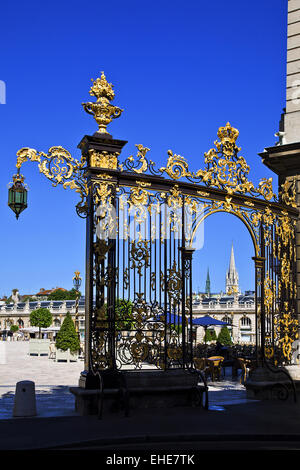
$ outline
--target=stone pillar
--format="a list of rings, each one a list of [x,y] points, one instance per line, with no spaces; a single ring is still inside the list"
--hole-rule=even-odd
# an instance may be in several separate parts
[[[295,179],[296,185],[296,206],[300,212],[300,0],[288,0],[287,61],[286,94],[286,111],[281,120],[280,125],[280,130],[277,135],[279,136],[279,141],[275,146],[266,148],[260,155],[264,164],[278,175],[278,191],[281,191],[281,185],[287,181],[292,184]],[[300,313],[300,217],[298,217],[296,242],[297,246],[297,305],[298,313]]]
[[[283,144],[288,144],[300,141],[300,0],[288,0],[288,32],[287,43],[286,94],[286,113],[284,117],[284,129]]]

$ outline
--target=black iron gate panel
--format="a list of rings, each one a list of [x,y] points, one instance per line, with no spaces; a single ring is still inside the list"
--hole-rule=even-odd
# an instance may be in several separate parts
[[[92,182],[94,195],[92,199],[97,207],[94,220],[90,219],[93,224],[93,258],[90,263],[94,265],[93,297],[95,301],[90,325],[91,333],[91,359],[95,368],[116,367],[142,368],[142,366],[164,368],[185,366],[187,362],[191,363],[192,347],[192,249],[185,247],[187,211],[183,196],[176,187],[162,191],[150,190],[151,183],[137,180],[131,187],[118,186],[111,181],[104,180],[100,182],[96,180]]]

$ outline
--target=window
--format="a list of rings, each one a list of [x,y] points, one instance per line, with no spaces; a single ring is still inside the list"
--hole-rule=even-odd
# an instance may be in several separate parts
[[[231,317],[225,316],[227,317],[223,317],[222,320],[224,322],[225,322],[230,326],[232,326],[232,321]]]
[[[241,325],[241,327],[249,329],[251,329],[251,319],[247,317],[242,317],[240,321]]]

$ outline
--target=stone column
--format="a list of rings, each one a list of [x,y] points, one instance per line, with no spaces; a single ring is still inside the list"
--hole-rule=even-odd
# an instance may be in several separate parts
[[[296,182],[296,207],[300,212],[300,0],[288,0],[287,56],[286,79],[286,105],[279,124],[279,132],[275,135],[279,137],[279,141],[272,147],[267,147],[260,155],[264,164],[278,175],[278,192],[282,190],[282,186],[287,180],[291,186],[294,181]],[[298,215],[296,241],[297,263],[297,274],[296,278],[297,286],[297,308],[298,316],[300,313],[300,218]]]
[[[289,171],[289,176],[279,175],[279,181],[282,185],[286,180],[291,181],[295,176],[296,182],[296,199],[297,209],[300,211],[300,115],[300,0],[288,0],[288,29],[287,52],[286,111],[284,119],[284,131],[283,142],[285,147],[292,143],[294,148],[288,153],[295,152],[291,159],[292,167]],[[297,246],[296,250],[297,284],[297,310],[300,315],[300,216],[297,221],[296,232],[296,242]]]

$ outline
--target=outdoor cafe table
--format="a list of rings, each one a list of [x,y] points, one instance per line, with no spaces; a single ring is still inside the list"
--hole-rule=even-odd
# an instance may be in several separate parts
[[[221,371],[221,366],[224,359],[224,357],[222,356],[212,356],[208,358],[207,359],[208,363],[212,364],[211,365],[211,375],[212,381],[214,381],[216,376],[216,374],[220,381]]]

